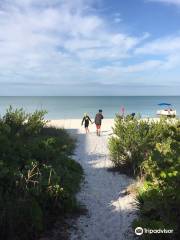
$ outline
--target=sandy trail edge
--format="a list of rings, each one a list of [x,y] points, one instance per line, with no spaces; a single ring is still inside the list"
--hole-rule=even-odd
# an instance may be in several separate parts
[[[108,138],[112,132],[111,127],[114,122],[110,119],[105,121],[101,137],[97,137],[92,126],[91,129],[91,133],[87,135],[84,134],[84,129],[79,127],[80,120],[58,121],[51,121],[51,125],[58,127],[62,127],[63,122],[64,127],[69,129],[70,133],[77,137],[78,143],[75,155],[75,159],[82,165],[85,175],[85,181],[82,185],[82,189],[77,195],[79,202],[86,207],[88,211],[87,215],[81,215],[76,222],[72,221],[72,227],[70,231],[70,240],[118,240],[135,239],[130,226],[136,215],[136,211],[133,203],[135,202],[132,195],[124,195],[123,192],[133,181],[133,180],[124,175],[107,171],[112,165],[111,161],[109,160],[107,142],[108,144]]]

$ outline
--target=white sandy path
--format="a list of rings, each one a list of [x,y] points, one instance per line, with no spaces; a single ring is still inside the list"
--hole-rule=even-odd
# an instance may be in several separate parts
[[[136,212],[133,205],[134,200],[132,195],[124,195],[123,192],[132,181],[133,180],[124,175],[108,171],[108,168],[112,166],[108,156],[108,150],[107,146],[108,138],[111,133],[112,120],[108,120],[104,121],[104,130],[101,137],[97,137],[94,131],[87,135],[84,134],[84,130],[79,128],[79,120],[68,120],[72,123],[67,122],[65,123],[68,129],[75,129],[70,132],[77,135],[78,145],[76,151],[76,159],[83,167],[85,174],[85,181],[80,192],[77,197],[81,204],[87,208],[88,212],[86,215],[81,215],[71,230],[71,240],[120,240],[133,239],[133,235],[131,233],[130,226],[134,218]],[[56,126],[60,126],[60,122],[50,122]]]

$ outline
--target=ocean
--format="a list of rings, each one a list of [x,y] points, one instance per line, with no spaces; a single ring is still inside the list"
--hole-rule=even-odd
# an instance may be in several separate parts
[[[86,112],[93,118],[96,113],[99,109],[103,109],[103,114],[105,118],[114,118],[116,113],[119,113],[122,106],[124,106],[126,115],[133,112],[141,114],[142,117],[156,117],[156,111],[162,107],[158,107],[158,103],[166,102],[167,103],[171,103],[173,107],[177,110],[177,115],[180,116],[180,96],[175,97],[165,96],[154,97],[134,96],[104,96],[96,97],[98,96],[86,97],[55,97],[36,97],[0,97],[0,115],[2,116],[10,105],[14,108],[22,108],[28,112],[32,112],[36,110],[47,110],[46,119],[67,119],[82,118],[84,112]]]

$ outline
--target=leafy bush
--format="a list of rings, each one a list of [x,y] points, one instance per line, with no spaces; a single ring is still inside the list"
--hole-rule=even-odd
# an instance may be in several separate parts
[[[115,122],[114,135],[109,142],[109,147],[112,161],[114,162],[115,166],[123,170],[129,169],[128,173],[144,179],[144,183],[143,187],[139,188],[137,195],[137,204],[139,208],[139,219],[135,221],[134,226],[138,226],[157,229],[162,228],[174,229],[175,233],[174,235],[159,236],[159,239],[176,239],[179,234],[180,224],[180,210],[179,206],[180,198],[180,192],[179,188],[180,184],[180,125],[179,121],[162,119],[157,122],[151,121],[145,121],[134,119],[124,119],[117,117]],[[146,234],[143,238],[152,239],[157,239],[155,235],[150,236]]]
[[[109,146],[111,158],[114,164],[117,168],[122,169],[127,173],[132,175],[132,174],[136,175],[140,170],[139,168],[140,164],[144,159],[147,154],[149,149],[151,148],[153,144],[151,136],[151,130],[152,126],[150,125],[148,121],[140,121],[135,118],[133,119],[128,116],[125,120],[121,117],[117,116],[115,120],[115,125],[113,130],[114,134],[109,141]]]
[[[82,177],[82,169],[79,164],[70,158],[73,152],[75,145],[74,140],[69,136],[65,130],[46,127],[46,122],[44,118],[45,111],[37,111],[32,114],[27,114],[22,109],[14,110],[10,107],[5,115],[0,120],[0,230],[0,239],[6,240],[15,239],[22,240],[36,239],[39,235],[54,219],[58,215],[62,215],[67,212],[73,211],[77,206],[75,197],[75,193],[78,191],[80,182]]]

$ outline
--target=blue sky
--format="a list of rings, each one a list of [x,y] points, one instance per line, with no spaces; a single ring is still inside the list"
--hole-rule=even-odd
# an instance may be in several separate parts
[[[0,95],[179,95],[180,89],[180,0],[73,0],[0,0]]]

